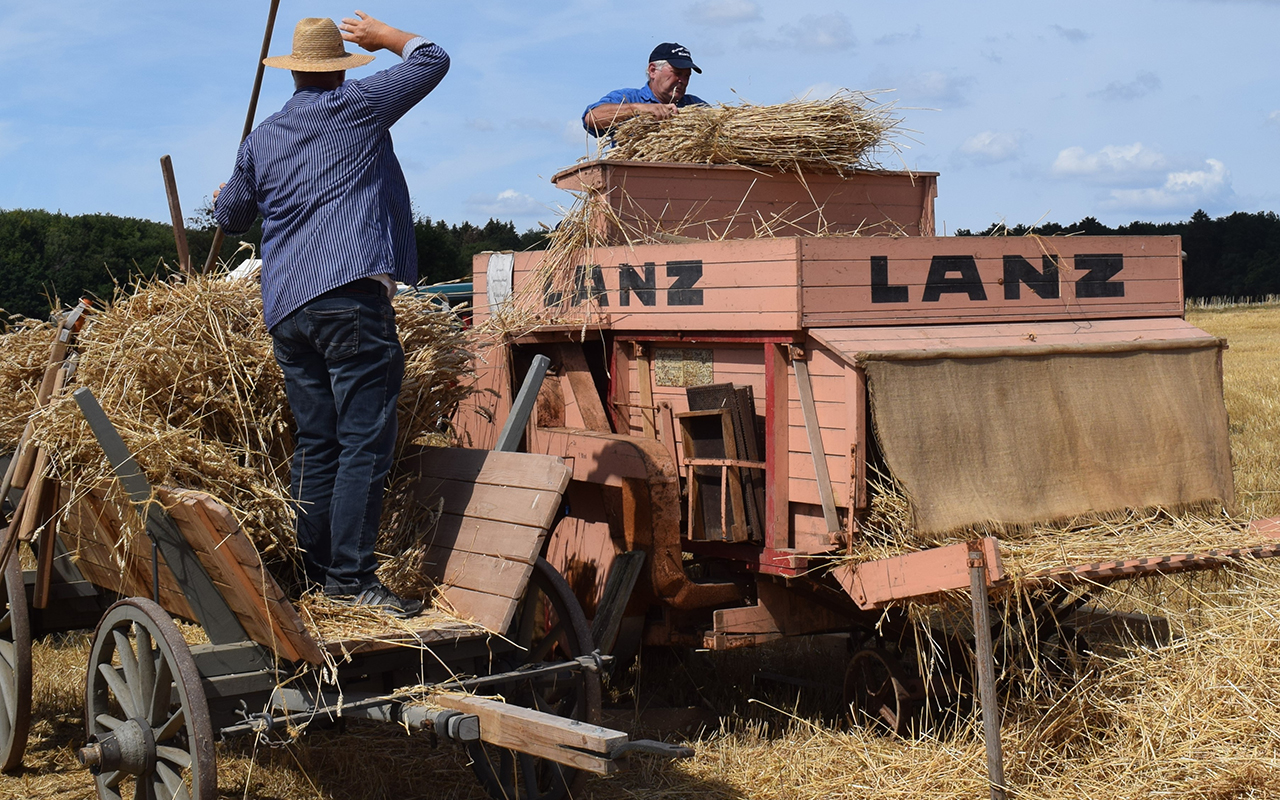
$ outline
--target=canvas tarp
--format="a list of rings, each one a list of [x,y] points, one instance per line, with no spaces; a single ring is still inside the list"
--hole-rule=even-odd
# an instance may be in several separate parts
[[[1209,502],[1230,504],[1233,494],[1226,411],[1223,401],[1219,347],[1123,352],[1081,352],[987,357],[891,358],[865,361],[875,434],[888,466],[909,497],[920,531],[938,533],[970,527],[1010,528],[1133,507],[1181,508]]]

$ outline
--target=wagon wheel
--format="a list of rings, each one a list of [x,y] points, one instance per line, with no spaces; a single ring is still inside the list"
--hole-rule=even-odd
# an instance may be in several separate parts
[[[4,588],[0,594],[6,602],[0,617],[0,769],[8,771],[20,766],[26,745],[30,718],[32,686],[31,637],[26,593],[20,565],[15,554],[8,562],[1,581]]]
[[[95,633],[86,683],[86,716],[87,746],[80,751],[80,760],[94,772],[99,799],[120,800],[131,795],[134,800],[215,800],[217,785],[214,745],[207,702],[194,661],[176,625],[161,607],[149,599],[132,598],[115,603],[105,614]]]
[[[846,670],[844,681],[844,699],[850,721],[862,725],[871,724],[899,736],[907,736],[911,719],[919,705],[909,687],[914,684],[896,657],[886,649],[875,647],[861,650],[853,655]]]
[[[590,630],[582,610],[565,579],[543,558],[537,559],[525,597],[518,610],[514,630],[509,639],[520,647],[494,662],[494,671],[507,671],[529,663],[567,661],[592,652]],[[587,773],[547,760],[477,742],[469,746],[473,770],[490,795],[501,800],[557,800],[579,796]],[[598,724],[601,711],[601,691],[598,673],[579,671],[548,677],[507,682],[487,690],[501,695],[506,702],[581,721]]]

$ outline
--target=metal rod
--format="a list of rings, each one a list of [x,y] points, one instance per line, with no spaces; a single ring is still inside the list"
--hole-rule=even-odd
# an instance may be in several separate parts
[[[538,354],[534,358],[523,384],[513,403],[511,411],[504,425],[493,450],[503,452],[514,452],[518,446],[551,361],[544,355]]]
[[[171,218],[181,271],[185,274],[190,274],[192,269],[191,257],[184,225],[171,157],[167,154],[161,157],[160,161]]]
[[[280,0],[272,0],[256,71],[254,84],[240,142],[243,143],[252,129],[265,70],[264,60],[268,57],[271,40]],[[225,235],[219,225],[215,231],[213,243],[203,269],[205,273],[209,272],[216,263],[217,255],[221,249]]]
[[[1000,711],[997,702],[995,682],[994,660],[985,559],[982,551],[971,546],[968,558],[971,580],[971,594],[975,636],[975,656],[984,733],[991,800],[1007,800],[1003,766]]]

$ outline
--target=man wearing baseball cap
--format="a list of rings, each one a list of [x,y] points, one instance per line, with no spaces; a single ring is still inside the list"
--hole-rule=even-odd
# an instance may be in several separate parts
[[[676,116],[681,108],[691,105],[708,105],[704,100],[686,93],[691,72],[703,72],[694,62],[688,49],[677,43],[661,43],[651,52],[647,72],[647,84],[641,89],[626,88],[611,92],[586,109],[583,116],[583,126],[590,134],[598,136],[608,132],[618,123],[637,116],[648,116],[660,120]]]
[[[392,462],[404,361],[391,301],[396,282],[417,283],[417,254],[408,186],[391,144],[390,127],[435,88],[449,68],[449,57],[438,45],[358,12],[339,26],[327,18],[302,19],[295,29],[292,54],[265,59],[265,65],[292,71],[296,91],[280,111],[264,120],[242,143],[231,179],[214,195],[216,220],[230,233],[246,231],[260,214],[263,219],[261,288],[264,314],[295,421],[291,492],[297,506],[296,532],[308,581],[339,602],[372,607],[401,618],[419,613],[422,602],[397,596],[378,581],[375,550],[386,478]],[[371,62],[374,56],[345,52],[344,39],[370,52],[388,50],[404,60],[367,78],[345,81],[345,71]]]

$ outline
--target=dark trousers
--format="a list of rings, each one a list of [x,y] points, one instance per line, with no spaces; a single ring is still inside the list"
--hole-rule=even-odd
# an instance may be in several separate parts
[[[291,492],[297,505],[297,538],[308,579],[331,594],[354,594],[377,583],[375,547],[382,507],[385,480],[391,466],[397,430],[396,408],[404,371],[404,354],[396,331],[394,311],[384,291],[358,289],[377,282],[365,280],[322,295],[294,312],[272,330],[275,357],[283,372],[288,400],[296,422],[296,438],[291,473]]]

